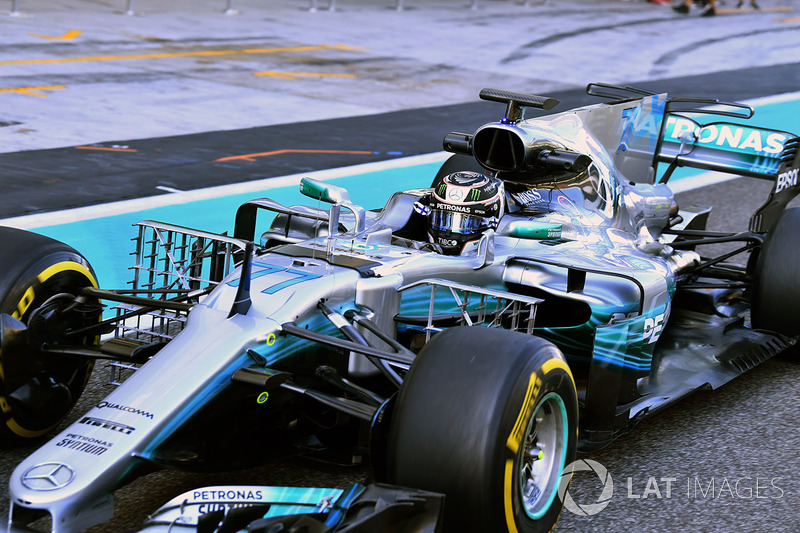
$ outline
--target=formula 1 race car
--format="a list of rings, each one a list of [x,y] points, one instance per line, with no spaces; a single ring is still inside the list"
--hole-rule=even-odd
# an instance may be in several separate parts
[[[800,279],[792,269],[800,260],[800,209],[785,208],[798,191],[798,137],[786,132],[743,125],[753,108],[706,99],[670,97],[628,87],[590,84],[587,92],[607,101],[569,111],[525,119],[526,109],[551,109],[557,102],[550,98],[486,89],[480,97],[506,105],[504,117],[469,134],[450,132],[443,144],[452,154],[428,188],[396,192],[381,211],[369,211],[351,202],[344,188],[305,177],[299,186],[305,195],[331,207],[286,206],[262,197],[239,207],[231,237],[150,221],[138,223],[132,286],[124,290],[100,290],[89,263],[74,249],[45,237],[9,228],[0,228],[0,397],[2,442],[42,436],[53,429],[79,397],[96,359],[109,359],[117,366],[118,388],[19,465],[10,480],[10,525],[20,527],[49,512],[55,532],[78,531],[111,518],[114,489],[156,466],[191,470],[240,468],[298,448],[352,461],[368,455],[379,482],[445,496],[443,527],[453,531],[547,531],[557,520],[576,451],[602,448],[648,416],[699,389],[717,387],[794,345],[799,333]],[[678,208],[668,182],[678,167],[695,167],[773,181],[770,197],[739,234],[705,230],[710,208]],[[728,243],[734,249],[712,258],[702,252],[707,244]],[[181,526],[215,532],[220,519],[201,529],[199,510]],[[247,520],[265,520],[258,509]],[[227,504],[207,512],[233,511]]]

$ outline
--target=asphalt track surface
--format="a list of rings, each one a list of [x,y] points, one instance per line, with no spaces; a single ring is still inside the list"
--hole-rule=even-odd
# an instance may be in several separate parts
[[[615,494],[602,512],[588,518],[565,510],[556,531],[797,531],[800,523],[800,468],[797,464],[800,435],[797,412],[800,365],[796,358],[776,358],[716,391],[699,392],[639,426],[607,448],[584,457],[601,463],[613,478]],[[4,217],[45,212],[155,194],[159,185],[183,190],[346,165],[439,150],[443,134],[451,130],[465,130],[497,117],[500,108],[492,104],[472,102],[454,105],[399,110],[365,116],[153,138],[119,137],[105,143],[92,143],[99,147],[126,146],[138,152],[87,150],[73,146],[44,150],[28,150],[0,155],[0,213]],[[91,529],[94,533],[136,531],[146,514],[180,492],[205,485],[241,483],[271,485],[342,486],[351,480],[368,481],[370,471],[364,467],[343,468],[295,458],[246,471],[209,475],[164,471],[146,476],[117,492],[116,516],[112,522]],[[655,80],[632,77],[628,83],[674,94],[707,95],[724,100],[739,100],[797,90],[800,85],[799,57],[790,62]],[[717,229],[738,229],[766,195],[768,184],[742,179],[679,195],[679,202],[715,205],[710,227]],[[569,494],[580,504],[595,503],[601,491],[597,475],[583,471],[576,476]],[[16,463],[37,447],[35,443],[22,449],[4,450],[0,459],[0,482],[4,486]],[[99,371],[67,423],[101,399],[104,389]],[[580,88],[546,91],[563,102],[561,110],[588,101]],[[266,157],[217,161],[222,158],[285,150],[336,150],[313,155],[289,151]],[[5,494],[0,502],[0,516],[7,513]],[[369,151],[366,155],[344,152]]]

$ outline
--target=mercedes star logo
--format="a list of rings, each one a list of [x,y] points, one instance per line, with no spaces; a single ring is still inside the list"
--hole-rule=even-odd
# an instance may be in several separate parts
[[[43,463],[30,468],[23,474],[22,479],[23,485],[32,490],[44,491],[55,490],[63,487],[70,483],[74,477],[74,472],[69,466],[62,463]]]
[[[463,197],[463,192],[459,189],[451,189],[448,193],[448,198],[451,200],[458,201],[462,199]]]

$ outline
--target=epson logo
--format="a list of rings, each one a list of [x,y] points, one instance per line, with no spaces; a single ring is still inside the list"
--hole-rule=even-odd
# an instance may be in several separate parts
[[[776,180],[776,184],[775,193],[778,193],[785,189],[789,187],[796,186],[798,178],[798,168],[794,168],[786,172],[779,174]]]

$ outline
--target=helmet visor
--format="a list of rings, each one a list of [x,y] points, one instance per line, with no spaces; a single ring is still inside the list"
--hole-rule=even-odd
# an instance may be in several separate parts
[[[432,230],[442,232],[448,232],[469,235],[479,232],[488,227],[488,223],[487,218],[468,214],[432,209],[430,216],[430,226]]]

